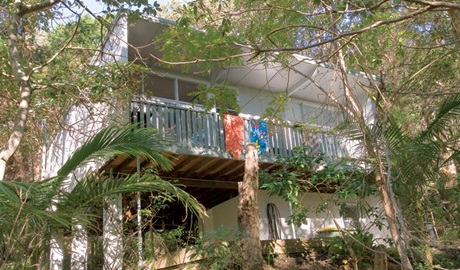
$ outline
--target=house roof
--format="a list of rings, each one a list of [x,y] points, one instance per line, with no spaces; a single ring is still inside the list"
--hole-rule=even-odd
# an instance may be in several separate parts
[[[133,23],[128,23],[123,16],[119,16],[118,21],[114,22],[114,27],[120,27],[123,23],[127,30],[126,38],[127,54],[128,61],[141,60],[154,71],[159,71],[163,73],[168,73],[172,76],[176,75],[189,76],[193,73],[193,77],[209,82],[218,84],[224,82],[228,85],[241,89],[250,88],[276,93],[280,92],[287,93],[290,97],[319,103],[323,102],[327,95],[331,93],[340,100],[344,101],[343,94],[343,83],[338,69],[327,63],[320,63],[310,58],[294,54],[288,68],[280,63],[272,62],[267,64],[253,59],[249,60],[242,66],[233,66],[217,69],[209,74],[200,72],[197,66],[192,66],[188,72],[184,72],[180,66],[165,69],[152,55],[162,58],[163,53],[152,45],[156,36],[175,23],[167,19],[152,17],[146,17]],[[351,88],[355,90],[358,97],[367,98],[366,91],[362,89],[362,85],[371,87],[379,79],[375,76],[355,71],[351,71],[348,75],[348,80]],[[118,31],[110,31],[115,34]]]

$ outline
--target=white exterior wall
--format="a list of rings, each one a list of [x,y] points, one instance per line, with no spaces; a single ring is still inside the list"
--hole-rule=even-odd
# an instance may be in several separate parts
[[[328,226],[335,226],[334,218],[341,228],[345,226],[338,206],[332,202],[333,194],[306,193],[303,200],[303,205],[310,211],[306,223],[299,227],[287,223],[287,217],[291,214],[289,203],[276,196],[269,196],[267,191],[261,190],[259,193],[260,223],[260,234],[261,240],[269,240],[269,235],[267,211],[267,204],[271,203],[275,204],[278,209],[280,214],[281,236],[282,239],[293,239],[318,237],[317,230]],[[208,211],[209,217],[204,219],[203,224],[203,232],[206,236],[212,229],[218,229],[223,226],[232,229],[237,229],[237,212],[238,198],[236,197],[216,206]],[[384,239],[389,238],[388,232],[385,228],[381,231],[377,227],[372,225],[373,221],[369,218],[362,218],[361,222],[368,231],[374,234],[374,238],[379,239]],[[363,200],[371,206],[379,208],[380,202],[377,197],[370,197]],[[315,209],[320,205],[324,203],[327,202],[331,205],[327,212],[315,213]],[[356,200],[342,200],[341,202],[352,204],[356,203]]]
[[[104,127],[108,125],[108,117],[113,111],[109,106],[97,103],[89,104],[71,107],[64,119],[64,127],[62,131],[57,134],[46,149],[44,167],[44,178],[54,176],[70,155],[90,137],[95,134]],[[121,15],[115,21],[104,44],[103,53],[96,54],[90,62],[95,66],[116,61],[127,61],[128,57],[127,30],[127,19],[125,15]],[[89,170],[89,167],[83,170],[85,171]],[[74,187],[70,184],[70,190]]]
[[[128,61],[128,27],[127,16],[124,14],[118,14],[119,17],[115,19],[113,24],[111,28],[109,29],[107,37],[104,43],[103,53],[96,53],[92,59],[91,64],[98,66],[103,65],[107,63],[120,62],[124,62]]]
[[[65,128],[57,134],[46,149],[43,174],[45,178],[56,176],[58,171],[71,155],[93,135],[97,133],[108,121],[109,108],[102,104],[93,104],[91,107],[77,106],[70,109],[65,118]],[[81,226],[75,226],[72,233],[74,236],[72,240],[72,269],[86,269],[87,253],[87,236],[85,228]],[[54,232],[51,241],[50,264],[50,268],[58,270],[63,268],[63,250],[65,245],[64,240],[59,232]],[[80,179],[89,171],[95,171],[102,165],[102,161],[95,161],[87,164],[83,167],[76,170],[70,178],[66,180],[61,188],[67,192],[72,191],[76,184],[78,179]]]
[[[65,128],[59,132],[50,143],[46,151],[45,171],[44,174],[45,178],[55,176],[60,168],[75,151],[78,148],[92,136],[102,129],[108,122],[108,118],[110,111],[108,107],[102,104],[93,104],[88,107],[84,106],[77,106],[73,107],[69,110],[65,119]],[[83,168],[76,173],[77,178],[81,178],[86,171],[90,169],[97,169],[99,164],[89,164],[84,168]],[[75,179],[71,179],[68,187],[67,191],[70,191],[75,185]]]
[[[239,101],[241,109],[241,113],[245,114],[249,114],[255,116],[260,116],[265,112],[265,108],[267,108],[269,103],[273,100],[273,96],[267,91],[248,88],[238,88],[239,97]]]
[[[63,131],[59,132],[45,149],[42,175],[46,178],[57,175],[59,169],[75,151],[78,148],[92,136],[109,124],[109,115],[113,111],[108,105],[96,103],[76,106],[70,108],[65,118]],[[116,61],[125,61],[128,59],[127,30],[127,21],[126,16],[120,16],[111,29],[103,49],[104,53],[95,55],[91,61],[92,64],[97,66]],[[77,270],[86,269],[87,257],[87,236],[86,229],[82,226],[77,225],[73,229],[71,264],[71,268]],[[54,232],[51,241],[50,264],[50,269],[63,269],[63,252],[64,244],[62,236],[59,232]],[[78,180],[82,178],[88,171],[97,171],[104,162],[101,160],[89,163],[75,171],[71,178],[66,180],[62,189],[69,192],[74,188]],[[110,246],[115,246],[119,254],[122,245],[121,238],[119,234],[121,230],[117,231],[113,228],[121,226],[121,217],[120,222],[112,226],[111,230],[106,229],[104,236],[109,239],[114,238],[116,242],[112,241]],[[106,262],[117,262],[112,264],[116,266],[114,269],[121,269],[120,256],[117,254],[109,253]]]

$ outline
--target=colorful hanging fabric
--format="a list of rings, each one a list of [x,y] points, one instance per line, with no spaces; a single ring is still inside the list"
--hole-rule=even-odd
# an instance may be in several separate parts
[[[260,120],[258,121],[254,119],[251,119],[250,122],[250,138],[251,142],[255,144],[257,148],[258,152],[259,155],[266,151],[267,150],[268,138],[268,133],[267,124],[265,120]]]
[[[240,159],[242,152],[243,147],[244,125],[243,119],[241,117],[233,115],[225,114],[223,124],[224,122],[225,140],[226,151],[230,153],[235,159]]]

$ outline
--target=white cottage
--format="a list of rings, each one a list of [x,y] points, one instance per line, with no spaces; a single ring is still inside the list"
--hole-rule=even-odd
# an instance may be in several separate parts
[[[154,225],[164,229],[172,229],[184,223],[195,226],[204,234],[222,226],[236,228],[237,196],[237,183],[243,179],[244,159],[243,147],[251,141],[251,124],[260,123],[260,116],[278,93],[286,93],[291,101],[286,111],[282,113],[285,123],[275,123],[268,121],[266,148],[259,154],[260,169],[276,169],[274,162],[277,157],[290,156],[295,147],[308,144],[310,154],[323,154],[331,158],[362,156],[361,149],[353,142],[344,137],[330,135],[325,132],[339,123],[342,119],[335,106],[327,103],[328,97],[333,96],[340,100],[343,92],[343,84],[336,70],[332,67],[298,55],[293,55],[291,64],[296,69],[288,69],[277,63],[266,65],[253,61],[244,66],[216,69],[209,74],[192,72],[186,73],[177,68],[165,69],[150,54],[160,54],[150,44],[163,30],[171,25],[170,21],[157,18],[145,18],[134,23],[128,23],[125,16],[118,16],[106,40],[103,52],[94,56],[92,62],[97,65],[115,61],[134,61],[140,58],[148,59],[149,70],[144,73],[143,86],[138,95],[129,101],[129,111],[124,114],[128,120],[143,127],[159,129],[165,138],[170,139],[172,143],[163,149],[164,153],[172,157],[174,162],[174,170],[167,172],[160,171],[161,178],[176,181],[207,208],[208,217],[198,222],[190,218],[184,220],[184,213],[180,206],[171,206],[163,219]],[[280,239],[291,239],[316,237],[319,229],[338,224],[342,227],[352,227],[356,220],[369,227],[374,219],[357,214],[355,210],[356,200],[345,201],[348,211],[339,211],[339,206],[333,206],[328,212],[317,214],[313,210],[303,226],[297,227],[286,222],[287,217],[291,214],[290,204],[277,197],[269,196],[265,190],[259,194],[261,240],[270,240],[268,206],[275,206],[280,214],[277,221]],[[46,163],[47,173],[50,177],[61,164],[87,137],[74,134],[92,134],[102,127],[109,115],[103,104],[92,109],[99,111],[97,119],[82,108],[72,110],[66,120],[70,123],[78,123],[74,129],[61,132],[50,149]],[[219,113],[219,107],[206,112],[189,94],[197,90],[200,85],[208,87],[224,84],[234,90],[241,109],[239,114],[234,113],[226,120]],[[121,231],[113,230],[122,223],[121,200],[114,197],[112,208],[105,211],[104,234],[106,246],[121,246],[120,237],[116,237]],[[131,157],[118,157],[108,162],[90,165],[92,170],[110,171],[117,173],[131,173],[151,166],[148,162]],[[373,122],[373,105],[361,85],[370,85],[375,78],[357,73],[348,75],[349,81],[365,110],[369,123]],[[72,269],[84,269],[89,253],[85,235],[81,228],[74,228],[75,239],[72,244]],[[306,207],[312,209],[334,195],[328,194],[310,193],[305,201]],[[53,242],[56,248],[51,254],[52,268],[59,269],[63,267],[63,254],[59,251],[60,241],[57,237]],[[116,269],[121,267],[121,254],[106,255],[106,262]],[[362,199],[375,208],[378,215],[380,200],[374,197]],[[371,230],[377,238],[386,238],[387,234],[374,226]],[[315,133],[308,133],[298,125],[314,127]],[[236,120],[236,124],[229,124],[228,119]]]

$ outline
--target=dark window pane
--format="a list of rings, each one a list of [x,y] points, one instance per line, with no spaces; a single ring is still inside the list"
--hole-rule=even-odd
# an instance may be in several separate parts
[[[165,98],[175,100],[174,87],[174,79],[167,78],[150,74],[144,78],[144,93],[147,98],[157,97],[161,98]]]
[[[194,103],[192,102],[197,102],[199,101],[195,99],[195,95],[193,95],[191,94],[197,91],[198,91],[198,84],[194,83],[187,82],[183,81],[180,81],[178,82],[179,86],[179,101]]]

